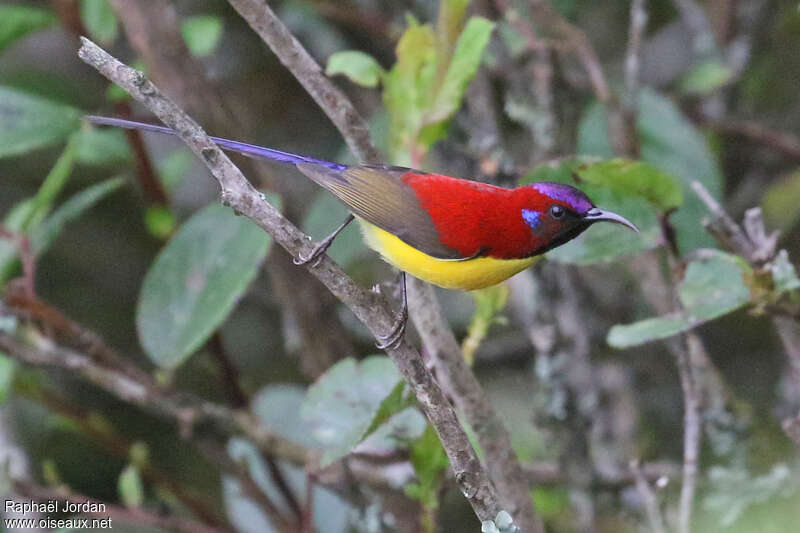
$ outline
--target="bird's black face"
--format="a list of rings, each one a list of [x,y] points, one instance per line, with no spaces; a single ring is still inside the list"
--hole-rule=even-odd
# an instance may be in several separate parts
[[[531,228],[538,245],[535,254],[541,254],[574,239],[595,222],[606,221],[618,223],[638,232],[636,226],[623,217],[615,213],[597,208],[583,192],[573,187],[558,183],[537,183],[530,186],[542,195],[535,209],[523,209],[522,217]]]

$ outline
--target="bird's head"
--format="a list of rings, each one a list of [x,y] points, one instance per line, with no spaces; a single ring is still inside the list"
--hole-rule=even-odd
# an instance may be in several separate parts
[[[542,245],[536,249],[535,253],[540,254],[567,242],[576,237],[595,222],[604,221],[618,223],[638,232],[638,228],[627,219],[615,213],[596,207],[586,194],[574,187],[559,183],[541,182],[529,186],[536,193],[529,204],[521,209],[521,215],[524,222],[530,227],[535,240]]]

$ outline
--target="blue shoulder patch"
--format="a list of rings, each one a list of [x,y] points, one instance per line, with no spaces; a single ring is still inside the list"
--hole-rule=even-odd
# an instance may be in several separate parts
[[[539,211],[527,209],[522,209],[522,217],[525,222],[533,229],[534,229],[541,223],[539,218],[541,214]]]

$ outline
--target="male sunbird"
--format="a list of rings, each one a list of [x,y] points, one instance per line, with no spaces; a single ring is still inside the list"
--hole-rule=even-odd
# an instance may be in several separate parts
[[[299,171],[336,196],[352,213],[339,228],[317,245],[310,257],[295,259],[297,265],[319,260],[335,238],[354,218],[358,219],[366,244],[403,273],[403,310],[396,326],[378,347],[384,348],[396,343],[402,336],[407,318],[405,273],[448,289],[473,290],[498,284],[531,265],[544,253],[573,239],[595,222],[608,221],[622,224],[638,232],[635,225],[620,215],[597,208],[582,191],[564,184],[544,182],[508,189],[478,182],[389,165],[345,165],[240,142],[211,137],[221,148],[252,157],[293,164]],[[88,121],[99,124],[175,135],[173,130],[160,126],[114,118],[89,116]]]

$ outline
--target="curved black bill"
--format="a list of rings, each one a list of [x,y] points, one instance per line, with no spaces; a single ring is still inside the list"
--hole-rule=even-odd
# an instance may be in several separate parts
[[[631,222],[625,218],[615,213],[597,208],[592,208],[584,215],[584,219],[591,222],[604,221],[614,222],[627,227],[637,232],[640,230]]]

